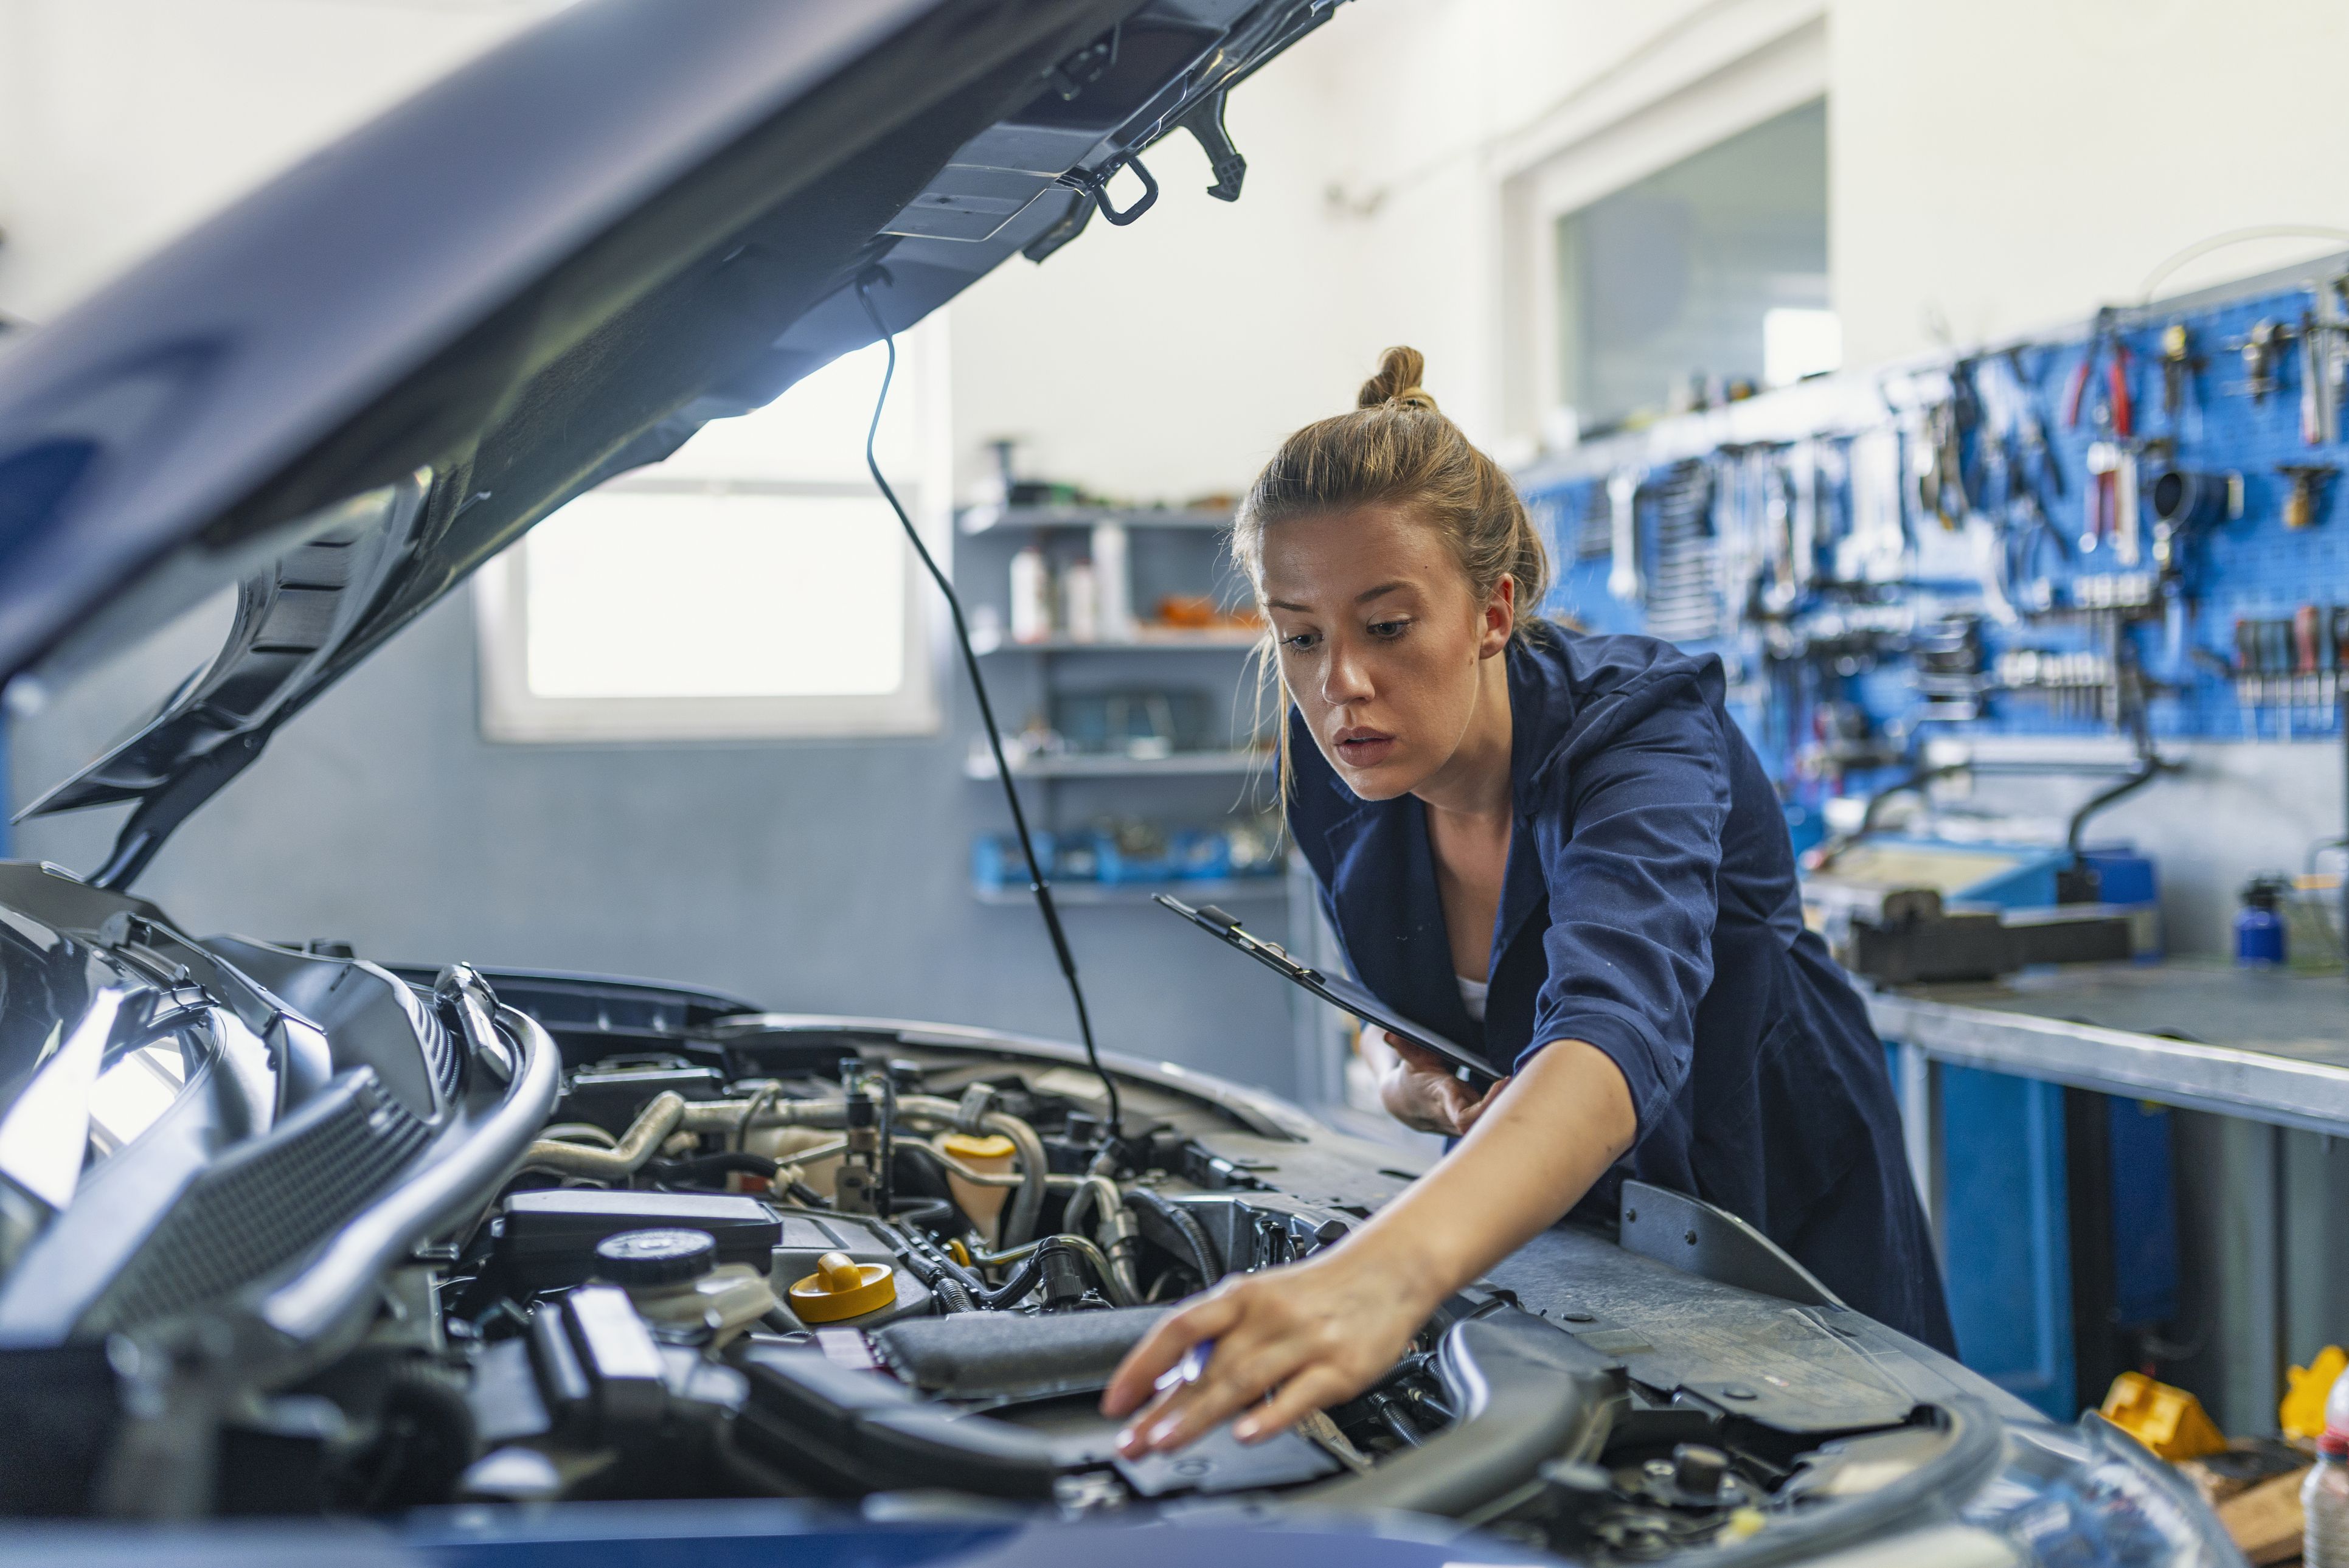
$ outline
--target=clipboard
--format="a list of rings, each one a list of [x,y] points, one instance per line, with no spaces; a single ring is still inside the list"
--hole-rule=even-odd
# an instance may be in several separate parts
[[[1480,1088],[1498,1081],[1502,1076],[1476,1054],[1394,1011],[1363,987],[1344,977],[1326,975],[1300,963],[1278,945],[1247,933],[1238,919],[1212,904],[1194,907],[1161,892],[1153,900],[1228,945],[1250,956],[1304,990],[1369,1024],[1381,1027],[1451,1064],[1458,1079]]]

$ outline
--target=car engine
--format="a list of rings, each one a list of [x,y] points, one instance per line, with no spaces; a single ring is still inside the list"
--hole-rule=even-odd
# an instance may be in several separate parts
[[[1231,1511],[1411,1511],[1464,1522],[1591,1561],[1641,1562],[1744,1540],[1904,1475],[1988,1465],[2000,1452],[1994,1424],[1957,1408],[1907,1410],[1875,1431],[1781,1432],[1640,1387],[1623,1365],[1492,1285],[1454,1297],[1386,1376],[1360,1396],[1268,1442],[1244,1447],[1221,1432],[1177,1455],[1122,1459],[1095,1401],[1112,1369],[1172,1303],[1228,1274],[1292,1262],[1337,1243],[1370,1209],[1284,1192],[1270,1161],[1235,1160],[1195,1133],[1202,1108],[1153,1086],[1127,1086],[1129,1137],[1109,1138],[1097,1080],[1072,1066],[992,1058],[860,1027],[751,1018],[719,1024],[706,1039],[587,1057],[565,1075],[561,1101],[485,1222],[422,1272],[406,1337],[378,1333],[313,1387],[363,1412],[307,1472],[256,1462],[283,1439],[256,1429],[235,1434],[229,1474],[313,1474],[317,1491],[239,1500],[248,1508],[378,1511],[433,1503],[776,1495],[833,1500],[885,1518],[1011,1505],[1119,1519]]]
[[[1357,1397],[1255,1446],[1218,1432],[1181,1453],[1125,1460],[1095,1403],[1111,1370],[1172,1304],[1229,1275],[1297,1261],[1334,1244],[1419,1173],[1420,1158],[1336,1132],[1272,1097],[1164,1063],[1114,1059],[1124,1118],[1113,1134],[1103,1084],[1072,1047],[952,1026],[759,1013],[729,997],[616,979],[377,966],[332,944],[185,937],[152,906],[41,868],[0,864],[0,1041],[25,1060],[0,1135],[0,1516],[376,1520],[571,1502],[789,1498],[880,1522],[993,1519],[1195,1522],[1410,1517],[1414,1530],[1472,1530],[1588,1563],[1647,1563],[1697,1550],[1725,1568],[1799,1558],[1939,1521],[2063,1562],[2191,1561],[2215,1525],[2139,1449],[2102,1427],[2054,1428],[1975,1377],[1842,1306],[1733,1217],[1662,1190],[1628,1185],[1619,1229],[1556,1226],[1444,1305],[1385,1375]]]

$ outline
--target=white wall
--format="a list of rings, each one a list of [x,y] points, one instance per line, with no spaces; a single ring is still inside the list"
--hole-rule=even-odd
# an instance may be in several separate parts
[[[1495,315],[1490,286],[1460,242],[1490,223],[1478,159],[1506,108],[1496,79],[1520,98],[1551,90],[1591,58],[1563,22],[1612,13],[1591,2],[1426,5],[1409,0],[1360,0],[1236,94],[1229,123],[1251,166],[1241,202],[1213,201],[1196,146],[1179,136],[1151,160],[1165,191],[1156,208],[1129,230],[1101,223],[1042,268],[1015,260],[954,309],[956,422],[967,476],[993,435],[1031,436],[1036,468],[1134,497],[1185,496],[1242,486],[1288,428],[1345,407],[1383,346],[1407,339],[1431,353],[1433,388],[1473,428],[1486,420]],[[0,315],[46,319],[172,235],[309,151],[560,5],[562,0],[0,0]]]
[[[1597,196],[1724,133],[1714,120],[1764,118],[1806,75],[1739,73],[1737,62],[1781,46],[1825,16],[1836,291],[1852,364],[2081,316],[2099,300],[2132,297],[2147,270],[2181,246],[2236,225],[2302,222],[2349,227],[2349,186],[2324,176],[2349,150],[2330,75],[2349,51],[2349,10],[2333,0],[1969,0],[1964,4],[1887,0],[1359,0],[1235,95],[1229,122],[1252,167],[1239,204],[1210,201],[1196,149],[1179,137],[1152,160],[1166,193],[1131,230],[1102,224],[1040,269],[1017,261],[970,292],[955,314],[957,420],[966,476],[990,435],[1032,437],[1034,466],[1121,495],[1176,496],[1237,488],[1289,428],[1344,407],[1381,346],[1408,340],[1429,353],[1432,389],[1480,439],[1519,449],[1537,427],[1545,280],[1511,251],[1507,203],[1546,166],[1571,168]],[[0,0],[0,313],[38,320],[253,182],[560,4],[562,0]],[[2178,287],[2256,271],[2328,242],[2245,245],[2179,272]]]
[[[1526,325],[1504,300],[1500,239],[1504,181],[1555,140],[1586,134],[1660,88],[1703,78],[1721,52],[1817,10],[1822,0],[1662,0],[1633,8],[1582,0],[1357,0],[1235,94],[1228,123],[1251,168],[1238,204],[1206,198],[1205,160],[1178,135],[1150,160],[1164,191],[1156,209],[1123,231],[1102,222],[1041,268],[1016,260],[970,291],[953,311],[956,422],[963,476],[975,472],[988,437],[1027,436],[1035,469],[1133,498],[1185,497],[1242,487],[1288,429],[1346,407],[1382,346],[1408,341],[1429,354],[1431,389],[1477,438],[1502,444],[1505,360],[1525,355]],[[311,150],[561,4],[563,0],[0,0],[0,313],[36,321],[54,314],[140,254]]]
[[[953,310],[957,421],[967,464],[994,435],[1031,437],[1033,468],[1118,495],[1176,498],[1242,489],[1288,430],[1348,407],[1384,346],[1407,341],[1429,355],[1429,390],[1475,433],[1492,427],[1497,310],[1485,264],[1493,194],[1480,160],[1512,93],[1530,93],[1550,62],[1571,76],[1562,19],[1607,7],[1509,0],[1476,5],[1358,0],[1234,94],[1226,122],[1249,167],[1242,200],[1230,205],[1205,196],[1206,165],[1188,137],[1178,137],[1148,160],[1164,192],[1154,210],[1124,231],[1097,222],[1081,242],[1038,267],[1016,261],[974,287]]]
[[[1850,362],[1863,365],[1935,345],[1944,329],[1957,344],[2085,316],[2098,302],[2135,300],[2146,273],[2168,255],[2211,234],[2242,226],[2303,222],[2349,230],[2349,114],[2343,111],[2339,71],[2349,52],[2349,8],[2333,0],[1835,0],[1830,30],[1831,259]],[[2244,245],[2178,273],[2171,289],[2227,279],[2343,246],[2338,240]]]
[[[954,309],[957,419],[967,475],[988,436],[1031,437],[1033,468],[1118,495],[1174,497],[1240,489],[1290,428],[1346,407],[1385,346],[1409,342],[1429,356],[1428,388],[1473,437],[1506,452],[1521,444],[1534,419],[1504,413],[1510,364],[1531,348],[1525,314],[1506,291],[1502,244],[1507,182],[1556,141],[1590,134],[1658,83],[1684,86],[1709,74],[1724,42],[1775,36],[1816,13],[1822,0],[1666,0],[1631,6],[1584,0],[1360,0],[1235,93],[1228,124],[1251,169],[1243,200],[1229,207],[1204,196],[1204,164],[1185,137],[1149,160],[1165,191],[1156,209],[1125,232],[1094,232],[1039,269],[1016,262],[973,288]],[[1626,181],[1651,171],[1661,160],[1630,167]]]

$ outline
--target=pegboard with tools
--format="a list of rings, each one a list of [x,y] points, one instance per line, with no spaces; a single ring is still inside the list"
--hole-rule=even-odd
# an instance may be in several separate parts
[[[2338,256],[2177,300],[2103,311],[2073,330],[1868,374],[1841,374],[1588,442],[1522,472],[1519,483],[1548,531],[1561,572],[1547,611],[1595,630],[1640,630],[1723,655],[1740,718],[1795,803],[1866,786],[1868,775],[1911,763],[1935,725],[1971,734],[2285,740],[2338,737],[2349,661],[2349,256]]]

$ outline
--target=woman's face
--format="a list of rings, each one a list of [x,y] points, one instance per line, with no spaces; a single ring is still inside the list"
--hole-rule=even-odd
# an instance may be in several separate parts
[[[1380,507],[1297,517],[1268,527],[1263,537],[1263,600],[1277,637],[1282,676],[1323,754],[1357,795],[1368,799],[1390,799],[1418,789],[1452,761],[1478,711],[1483,663],[1505,650],[1513,624],[1513,583],[1506,577],[1488,603],[1479,603],[1454,556],[1436,529],[1397,509]]]

